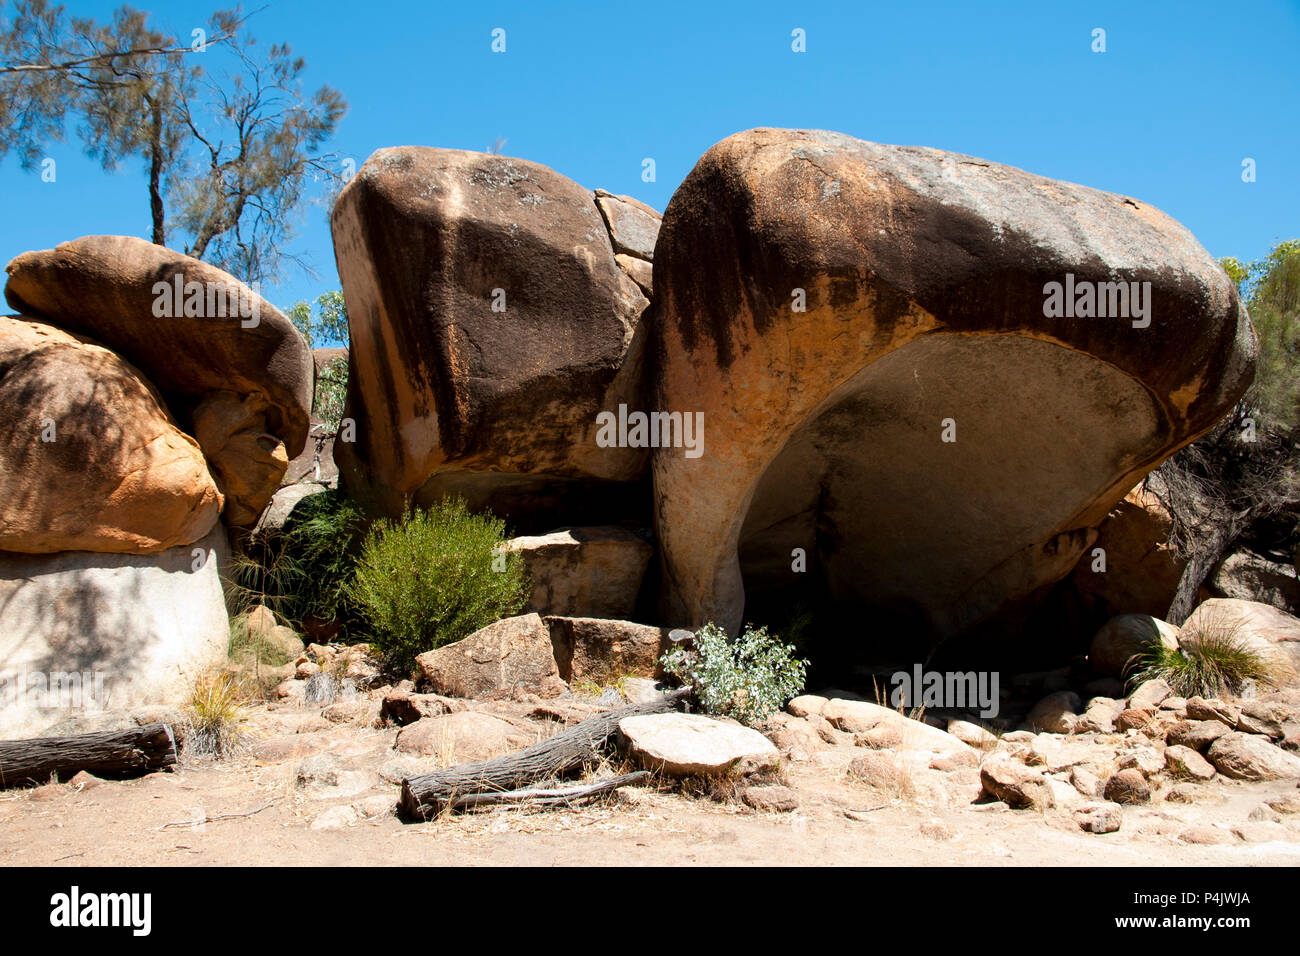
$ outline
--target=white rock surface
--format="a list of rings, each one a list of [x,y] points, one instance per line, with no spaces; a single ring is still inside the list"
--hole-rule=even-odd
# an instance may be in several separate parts
[[[750,773],[774,767],[779,759],[779,751],[769,740],[756,730],[701,715],[667,713],[628,717],[619,722],[619,733],[626,739],[630,753],[643,767],[675,776],[708,775],[726,772]]]
[[[220,572],[230,558],[224,527],[220,523],[200,541],[149,555],[67,552],[40,555],[0,552],[0,739],[38,735],[45,727],[69,716],[91,716],[99,710],[181,702],[188,694],[196,675],[225,658],[230,629]]]

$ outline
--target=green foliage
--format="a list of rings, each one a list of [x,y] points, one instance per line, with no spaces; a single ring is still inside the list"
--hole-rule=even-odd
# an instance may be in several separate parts
[[[1300,423],[1300,240],[1289,240],[1278,244],[1266,258],[1251,265],[1249,270],[1253,285],[1248,304],[1248,310],[1259,338],[1259,355],[1251,399],[1267,424],[1282,431],[1293,432]]]
[[[343,294],[337,290],[324,293],[317,298],[314,313],[311,305],[303,300],[286,310],[286,315],[306,339],[309,347],[314,348],[332,345],[347,346],[349,339],[347,313]]]
[[[1240,694],[1247,681],[1269,684],[1275,681],[1277,674],[1272,662],[1246,646],[1240,636],[1240,624],[1208,620],[1193,632],[1180,637],[1181,646],[1173,649],[1159,644],[1149,653],[1138,657],[1129,683],[1133,688],[1148,680],[1164,679],[1177,697],[1217,697],[1224,694]]]
[[[710,622],[697,632],[690,649],[672,648],[659,659],[663,669],[692,687],[703,709],[708,713],[731,717],[749,725],[760,722],[777,710],[788,700],[802,691],[805,683],[807,662],[794,656],[795,651],[765,629],[748,626],[738,638],[731,640],[722,629]]]
[[[518,613],[524,606],[528,588],[520,555],[498,550],[506,534],[505,523],[489,514],[471,514],[462,499],[449,499],[424,510],[407,511],[399,521],[379,520],[366,536],[349,593],[370,630],[372,644],[387,655],[394,666],[411,667],[417,654],[456,641],[499,619]]]
[[[328,364],[317,378],[313,407],[313,411],[332,431],[337,432],[340,424],[346,399],[349,369],[348,360],[339,357]]]
[[[1249,264],[1243,265],[1236,257],[1225,257],[1218,260],[1221,266],[1241,294],[1245,296],[1245,285],[1249,278]]]
[[[199,37],[186,30],[179,36],[152,28],[148,14],[123,5],[108,23],[68,16],[64,8],[41,0],[15,0],[0,30],[0,158],[12,151],[31,170],[72,125],[88,153],[110,170],[124,162],[142,161],[146,174],[153,242],[167,245],[170,232],[186,236],[182,250],[254,283],[276,279],[283,263],[300,264],[283,250],[292,236],[293,215],[313,182],[341,183],[344,169],[334,156],[320,153],[347,109],[340,93],[326,85],[307,95],[301,86],[306,63],[282,43],[260,48],[246,29],[246,17],[237,9],[213,12]]]
[[[241,611],[258,603],[266,606],[299,630],[308,615],[323,622],[336,622],[350,629],[357,621],[348,588],[355,564],[356,549],[366,524],[362,510],[339,491],[327,490],[301,500],[281,529],[257,530],[250,536],[243,553],[232,562],[237,602]]]
[[[314,322],[310,305],[305,301],[301,301],[284,310],[286,316],[303,336],[309,348],[315,347],[313,326]]]

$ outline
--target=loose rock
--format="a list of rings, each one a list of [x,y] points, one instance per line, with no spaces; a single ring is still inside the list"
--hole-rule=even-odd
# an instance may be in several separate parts
[[[675,776],[707,776],[721,774],[745,775],[775,767],[779,761],[779,753],[774,745],[756,730],[701,715],[667,713],[625,717],[619,724],[619,732],[626,741],[630,754],[646,769]]]

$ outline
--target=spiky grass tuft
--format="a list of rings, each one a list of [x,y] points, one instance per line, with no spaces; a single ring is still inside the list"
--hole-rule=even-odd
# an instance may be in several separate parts
[[[1239,694],[1248,682],[1272,684],[1278,679],[1277,667],[1270,659],[1248,647],[1241,636],[1241,625],[1236,622],[1214,619],[1199,623],[1191,633],[1180,636],[1180,646],[1174,649],[1161,645],[1135,659],[1130,686],[1135,687],[1148,680],[1161,679],[1167,682],[1177,697],[1217,697],[1224,694]]]
[[[242,750],[246,742],[245,720],[242,710],[242,694],[238,686],[229,676],[222,674],[206,674],[196,681],[185,710],[187,726],[185,750],[193,756],[229,757]]]

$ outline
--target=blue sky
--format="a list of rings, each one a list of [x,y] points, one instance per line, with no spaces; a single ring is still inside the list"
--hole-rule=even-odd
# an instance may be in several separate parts
[[[307,60],[310,87],[328,82],[342,91],[351,105],[331,147],[358,163],[382,146],[414,144],[484,150],[499,137],[507,141],[503,152],[545,164],[585,185],[635,195],[661,210],[699,156],[718,139],[754,126],[824,128],[880,142],[955,150],[1146,200],[1185,223],[1214,256],[1260,257],[1278,240],[1300,236],[1300,0],[1079,3],[1055,1],[992,3],[861,0],[845,4],[651,2],[641,3],[473,3],[268,0],[250,24],[261,42],[286,41]],[[47,151],[59,162],[55,184],[23,171],[12,157],[0,164],[0,260],[90,233],[149,234],[144,172],[136,165],[105,174],[71,138]],[[338,286],[325,210],[313,205],[300,212],[294,249],[316,268],[315,279],[298,272],[265,294],[282,307]],[[154,23],[187,37],[214,5],[171,0],[138,6],[155,11]],[[106,19],[117,4],[68,0],[72,13]],[[1246,156],[1257,162],[1257,182],[1242,183],[1240,165]],[[806,31],[807,53],[791,52],[791,30]],[[491,52],[491,32],[506,29],[506,53]],[[1093,29],[1106,30],[1106,53],[1091,52]],[[640,178],[645,156],[656,159],[656,182]]]

